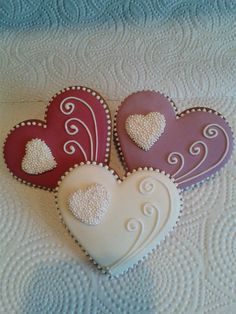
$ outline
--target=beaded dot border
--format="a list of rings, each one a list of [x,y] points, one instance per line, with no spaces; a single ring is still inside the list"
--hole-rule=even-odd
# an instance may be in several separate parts
[[[131,269],[135,268],[145,260],[147,260],[150,255],[161,245],[165,242],[168,237],[173,233],[177,226],[181,217],[183,210],[183,195],[182,190],[178,188],[178,183],[176,183],[174,178],[169,174],[168,175],[165,171],[161,171],[155,168],[149,167],[134,169],[130,172],[127,172],[121,179],[118,175],[115,170],[108,166],[102,163],[92,162],[88,161],[86,162],[81,162],[80,164],[76,164],[67,171],[64,174],[58,182],[57,186],[54,190],[54,197],[59,218],[61,222],[64,226],[67,231],[74,241],[81,249],[88,258],[88,260],[92,262],[95,267],[104,274],[108,275],[111,278],[117,278],[122,275],[126,273]],[[126,178],[138,171],[147,171],[160,173],[168,177],[175,185],[179,193],[180,199],[180,212],[175,224],[166,236],[152,249],[148,253],[135,263],[124,271],[118,275],[112,275],[109,270],[109,267],[104,267],[99,264],[87,251],[82,245],[75,237],[65,222],[62,216],[60,208],[58,202],[58,191],[61,184],[64,178],[68,175],[74,170],[79,167],[85,166],[86,165],[95,165],[104,168],[112,174],[115,178],[118,184],[120,184],[126,180]]]
[[[168,100],[175,112],[176,118],[177,119],[184,117],[184,116],[193,112],[206,112],[217,115],[225,121],[229,127],[231,131],[233,139],[233,144],[232,153],[228,161],[228,164],[232,159],[232,157],[234,153],[235,147],[234,143],[235,141],[234,134],[231,127],[225,117],[220,113],[213,109],[206,107],[192,107],[181,112],[178,111],[177,107],[174,102],[169,96],[162,92],[154,90],[144,90],[142,91],[134,92],[125,98],[118,107],[115,113],[114,120],[114,129],[113,138],[116,149],[116,151],[121,162],[125,170],[126,171],[130,171],[129,170],[125,161],[125,158],[122,151],[117,130],[117,116],[121,107],[123,106],[125,101],[132,95],[144,92],[153,92],[159,94],[163,96]],[[201,186],[203,183],[208,181],[213,178],[217,175],[221,173],[224,168],[225,168],[226,164],[224,166],[211,175],[181,190],[186,191],[188,191],[193,189],[193,188]]]
[[[32,183],[22,179],[17,176],[8,168],[7,163],[5,158],[4,149],[7,139],[12,132],[21,127],[28,126],[34,126],[41,127],[47,129],[47,116],[48,110],[51,104],[56,97],[65,92],[71,90],[80,90],[85,91],[92,94],[92,96],[96,98],[103,107],[106,114],[107,122],[108,126],[107,127],[107,133],[106,148],[105,159],[104,163],[109,164],[110,158],[111,145],[112,131],[112,123],[111,114],[108,105],[103,97],[99,93],[92,89],[84,86],[71,86],[61,90],[53,95],[49,101],[46,107],[44,115],[44,121],[36,119],[26,120],[19,123],[12,128],[10,130],[7,134],[2,147],[5,164],[12,177],[18,181],[28,186],[35,188],[39,188],[43,190],[50,191],[54,191],[55,188],[48,188],[44,186],[38,185]]]

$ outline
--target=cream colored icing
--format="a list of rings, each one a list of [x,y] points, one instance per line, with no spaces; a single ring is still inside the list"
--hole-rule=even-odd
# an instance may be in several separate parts
[[[94,225],[99,224],[102,220],[105,214],[110,203],[110,195],[104,187],[103,185],[98,184],[94,184],[89,186],[85,189],[79,189],[72,193],[68,198],[68,204],[69,208],[76,218],[82,222],[86,223],[90,225]]]
[[[112,275],[118,275],[124,272],[135,264],[150,252],[165,238],[175,225],[179,216],[181,207],[181,201],[178,189],[174,183],[165,175],[156,171],[148,170],[143,170],[137,171],[129,175],[124,181],[119,183],[113,173],[104,167],[99,165],[90,164],[80,166],[74,169],[67,175],[63,179],[58,188],[57,197],[58,207],[65,223],[75,238],[87,251],[92,258],[101,266],[108,269]],[[105,215],[100,223],[94,226],[88,225],[76,219],[68,207],[68,196],[79,189],[83,189],[94,184],[100,184],[107,190],[111,197],[109,206]]]
[[[151,112],[146,115],[138,114],[130,115],[127,119],[125,123],[125,128],[130,138],[143,150],[148,151],[160,137],[164,131],[166,124],[165,116],[158,112]]]
[[[54,169],[57,165],[55,158],[54,158],[50,149],[44,141],[40,139],[36,138],[27,142],[25,150],[25,155],[23,158],[21,166],[23,171],[24,171],[29,174],[36,175],[41,174],[50,170]]]

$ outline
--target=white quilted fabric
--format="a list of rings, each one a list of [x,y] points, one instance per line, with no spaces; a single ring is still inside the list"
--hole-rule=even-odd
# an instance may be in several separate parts
[[[99,1],[89,0],[85,1],[67,0],[53,1],[3,0],[0,5],[0,140],[2,145],[9,129],[22,120],[33,118],[43,119],[45,107],[52,95],[63,87],[74,85],[86,85],[98,91],[106,98],[113,114],[122,99],[132,92],[144,89],[159,89],[173,98],[180,110],[192,106],[208,106],[221,112],[229,121],[236,132],[236,35],[236,5],[234,0],[204,1],[191,1],[175,0],[161,1],[129,0],[117,2],[109,0]],[[236,314],[236,160],[234,156],[220,174],[200,187],[184,193],[184,210],[178,226],[173,234],[145,261],[125,275],[116,279],[108,278],[95,269],[60,224],[52,194],[25,186],[12,179],[5,166],[1,155],[0,165],[0,313],[136,313]],[[113,147],[111,165],[120,174],[124,173]]]

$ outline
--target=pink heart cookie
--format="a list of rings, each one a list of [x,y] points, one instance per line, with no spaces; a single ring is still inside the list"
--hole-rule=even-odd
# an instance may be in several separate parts
[[[191,108],[179,114],[173,102],[167,97],[158,92],[150,91],[143,91],[132,94],[125,99],[118,109],[115,120],[115,138],[120,156],[128,171],[141,167],[151,167],[160,169],[172,175],[181,188],[186,188],[208,178],[224,166],[231,156],[233,148],[233,135],[230,127],[223,117],[215,111],[208,108]],[[151,112],[158,113],[162,117],[165,122],[162,126],[156,126],[151,123],[145,122],[145,130],[140,130],[141,122],[136,122],[138,116],[140,120],[147,119]],[[164,129],[163,133],[156,136],[156,140],[151,143],[151,147],[147,145],[148,149],[147,151],[137,144],[139,140],[150,142],[150,136],[155,136],[155,131],[158,127]],[[130,120],[134,124],[129,124]],[[132,126],[132,132],[129,130]]]
[[[45,121],[35,120],[27,120],[17,125],[11,130],[6,139],[4,146],[4,157],[8,168],[14,177],[26,184],[51,190],[55,188],[60,177],[71,167],[77,163],[89,161],[93,161],[107,163],[109,158],[111,129],[111,124],[110,113],[104,99],[97,92],[85,87],[69,87],[55,95],[49,103],[45,116]]]

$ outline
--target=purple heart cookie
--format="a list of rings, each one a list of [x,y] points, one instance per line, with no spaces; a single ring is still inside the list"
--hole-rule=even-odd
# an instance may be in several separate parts
[[[115,121],[115,138],[120,156],[127,170],[131,170],[140,167],[151,167],[160,169],[173,176],[181,188],[186,188],[196,184],[203,180],[208,178],[224,166],[231,156],[233,148],[233,135],[231,129],[225,119],[217,112],[211,109],[201,107],[191,108],[179,114],[177,113],[177,109],[173,102],[167,97],[158,92],[150,91],[143,91],[132,94],[125,99],[117,110]]]

